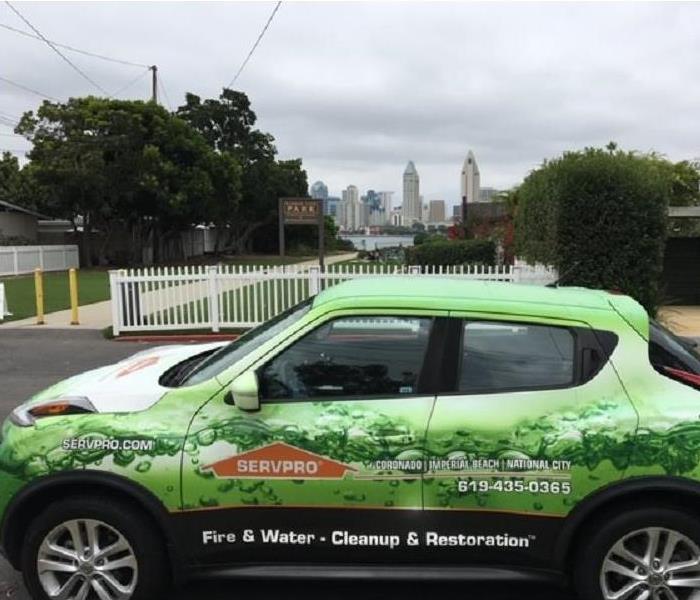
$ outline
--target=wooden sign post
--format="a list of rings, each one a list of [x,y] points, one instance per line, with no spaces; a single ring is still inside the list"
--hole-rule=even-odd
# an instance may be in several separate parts
[[[317,225],[319,232],[319,261],[321,272],[325,271],[324,260],[324,225],[323,200],[307,198],[279,198],[279,240],[280,256],[285,256],[285,225]]]

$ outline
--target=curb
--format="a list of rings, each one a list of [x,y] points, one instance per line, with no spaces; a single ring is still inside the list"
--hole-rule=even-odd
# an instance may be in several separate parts
[[[240,334],[193,334],[189,335],[183,334],[178,334],[170,335],[165,334],[161,335],[117,336],[111,341],[122,342],[188,342],[192,343],[197,342],[228,341],[232,341],[240,337]]]

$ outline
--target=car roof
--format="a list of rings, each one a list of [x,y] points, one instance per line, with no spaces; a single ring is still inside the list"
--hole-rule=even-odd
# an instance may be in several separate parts
[[[319,307],[332,302],[344,302],[352,303],[361,298],[381,299],[388,302],[393,299],[410,300],[417,308],[423,305],[432,307],[438,301],[447,301],[452,309],[456,309],[463,301],[465,310],[474,302],[486,302],[525,303],[605,310],[613,310],[610,301],[611,295],[606,292],[584,288],[562,287],[551,287],[492,281],[479,281],[447,276],[399,276],[387,275],[379,277],[364,277],[342,282],[320,293],[314,301],[314,307]]]

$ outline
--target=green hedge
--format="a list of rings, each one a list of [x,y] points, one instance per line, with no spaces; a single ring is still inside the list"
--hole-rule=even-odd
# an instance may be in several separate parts
[[[561,284],[583,286],[600,289],[616,289],[632,296],[653,314],[659,299],[659,286],[666,235],[667,209],[672,183],[672,164],[657,157],[619,151],[613,147],[606,149],[587,149],[581,152],[566,153],[562,157],[546,163],[527,177],[519,189],[519,201],[515,219],[516,251],[521,258],[554,266],[559,270]]]
[[[428,242],[406,249],[406,261],[408,265],[431,266],[441,266],[469,264],[478,264],[495,265],[496,247],[494,242],[490,240],[441,240]]]

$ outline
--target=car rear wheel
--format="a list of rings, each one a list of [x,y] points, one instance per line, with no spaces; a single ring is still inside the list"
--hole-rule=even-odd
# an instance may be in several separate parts
[[[600,522],[593,529],[598,532],[584,540],[579,550],[574,568],[574,578],[576,589],[583,600],[700,600],[700,525],[695,517],[679,509],[663,508],[644,508],[631,510]]]
[[[25,582],[33,598],[44,600],[153,600],[162,596],[168,580],[168,572],[163,545],[152,525],[140,512],[127,505],[116,504],[113,499],[97,498],[70,498],[52,504],[36,518],[29,528],[22,554],[22,566]]]

